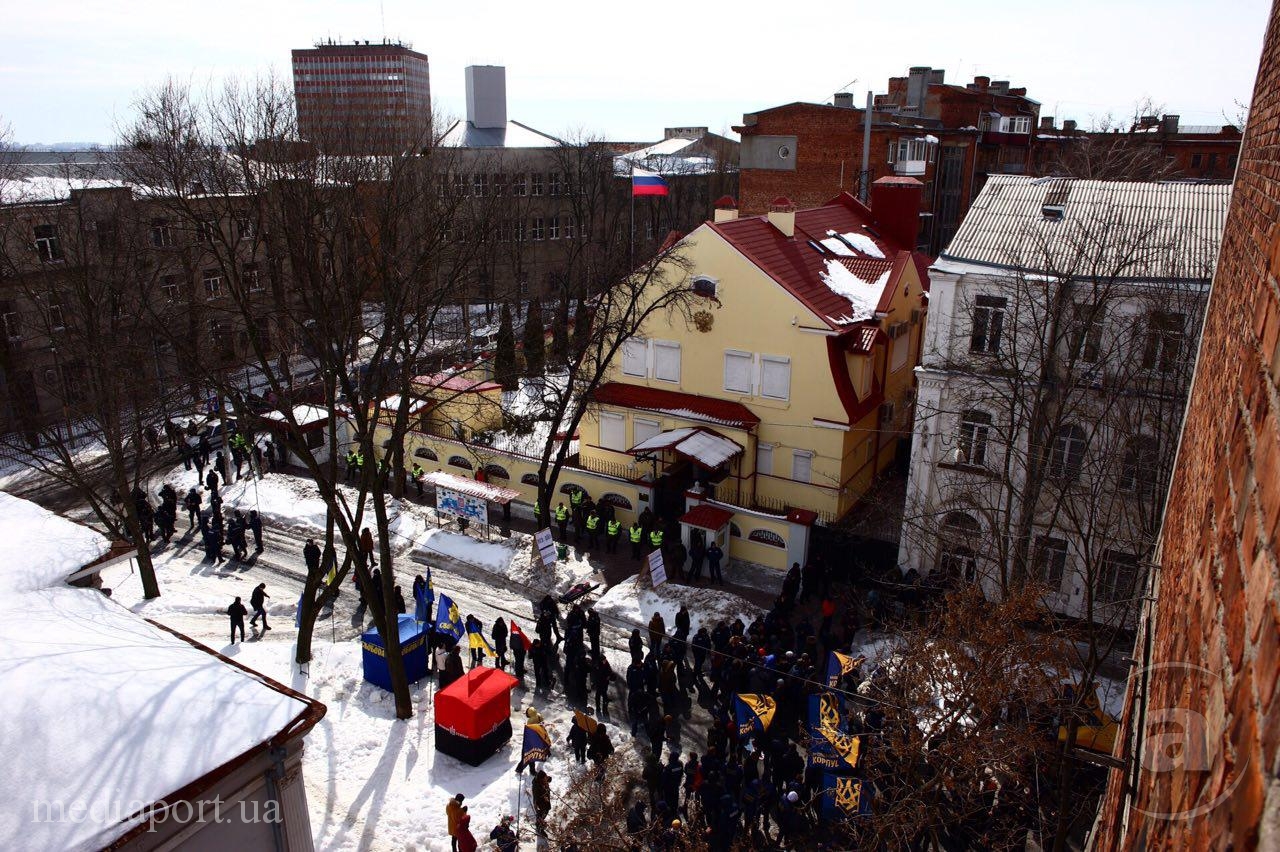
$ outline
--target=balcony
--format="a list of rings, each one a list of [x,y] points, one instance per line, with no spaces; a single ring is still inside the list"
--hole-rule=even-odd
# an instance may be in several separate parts
[[[901,176],[920,176],[926,173],[928,164],[928,160],[898,160],[894,165],[895,174]]]

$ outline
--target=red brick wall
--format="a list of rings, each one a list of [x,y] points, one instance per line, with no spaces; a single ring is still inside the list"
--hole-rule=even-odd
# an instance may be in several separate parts
[[[1134,682],[1140,686],[1130,694],[1121,741],[1126,757],[1141,756],[1134,797],[1125,798],[1129,772],[1114,771],[1100,814],[1096,849],[1248,849],[1280,843],[1275,827],[1280,788],[1275,776],[1280,717],[1276,686],[1280,665],[1280,614],[1276,555],[1280,536],[1280,224],[1280,6],[1273,7],[1213,290],[1161,542],[1149,660],[1144,657],[1144,631],[1140,631]],[[1159,720],[1177,709],[1185,727],[1170,729]],[[1181,745],[1160,758],[1160,737]],[[1271,833],[1259,828],[1265,808]]]

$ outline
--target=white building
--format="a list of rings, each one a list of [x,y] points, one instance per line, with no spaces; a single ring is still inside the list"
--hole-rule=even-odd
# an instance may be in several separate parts
[[[1158,529],[1205,303],[1231,191],[1225,184],[1149,183],[992,176],[953,239],[930,269],[930,310],[918,380],[915,429],[899,568],[933,582],[979,581],[990,597],[1029,579],[1044,585],[1043,603],[1060,614],[1120,625],[1129,623]]]

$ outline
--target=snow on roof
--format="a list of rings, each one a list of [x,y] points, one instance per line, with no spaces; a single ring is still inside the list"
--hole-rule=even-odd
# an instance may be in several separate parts
[[[110,548],[109,539],[88,527],[68,520],[37,505],[4,492],[0,492],[0,595],[27,592],[61,583],[72,573],[102,557]]]
[[[820,241],[820,244],[837,256],[846,256],[851,257],[856,256],[854,251],[843,241],[833,236]]]
[[[632,447],[628,452],[633,454],[653,450],[670,449],[708,468],[715,468],[743,452],[742,447],[735,442],[713,432],[697,427],[685,427],[662,432]]]
[[[294,420],[299,427],[303,427],[328,420],[329,416],[328,409],[313,405],[296,405],[292,410]],[[272,411],[262,415],[265,419],[288,423],[289,419],[283,412]]]
[[[470,121],[457,121],[442,137],[439,144],[445,147],[480,148],[544,148],[555,147],[560,144],[556,138],[515,121],[508,121],[504,128],[478,128]]]
[[[62,201],[70,198],[72,190],[109,189],[125,187],[125,183],[119,180],[88,178],[66,177],[34,176],[0,181],[0,203],[11,204],[57,201]]]
[[[146,621],[98,591],[61,585],[66,574],[105,553],[106,538],[6,493],[0,500],[0,528],[6,577],[24,577],[23,585],[11,584],[0,599],[0,741],[7,767],[0,780],[0,798],[10,804],[0,816],[0,848],[95,849],[109,844],[141,823],[137,812],[204,777],[284,731],[311,712],[309,703]],[[49,815],[74,814],[76,818],[42,818],[36,803],[49,805]]]
[[[380,401],[379,408],[384,411],[395,412],[399,410],[401,404],[402,398],[400,394],[395,394],[387,397]],[[408,415],[413,416],[419,413],[431,403],[431,401],[409,396]]]
[[[507,503],[521,496],[519,491],[467,478],[441,471],[425,474],[424,481],[443,488],[453,490],[473,497],[500,504]]]
[[[829,243],[844,244],[861,253],[877,259],[885,259],[885,254],[868,235],[856,232],[837,233],[833,230],[827,230],[828,239],[822,241],[822,245],[830,247]],[[842,254],[853,257],[852,253],[843,253],[832,249],[837,254]]]
[[[872,318],[887,284],[892,270],[887,268],[874,282],[869,282],[859,277],[837,259],[830,259],[826,261],[827,271],[821,274],[822,281],[835,293],[847,299],[852,309],[849,314],[833,318],[838,324],[851,324]]]

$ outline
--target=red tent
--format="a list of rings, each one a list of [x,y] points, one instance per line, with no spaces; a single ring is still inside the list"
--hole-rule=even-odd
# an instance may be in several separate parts
[[[499,669],[481,666],[475,668],[435,696],[435,716],[437,749],[472,765],[479,765],[512,737],[510,699],[511,691],[518,682],[516,678]]]

